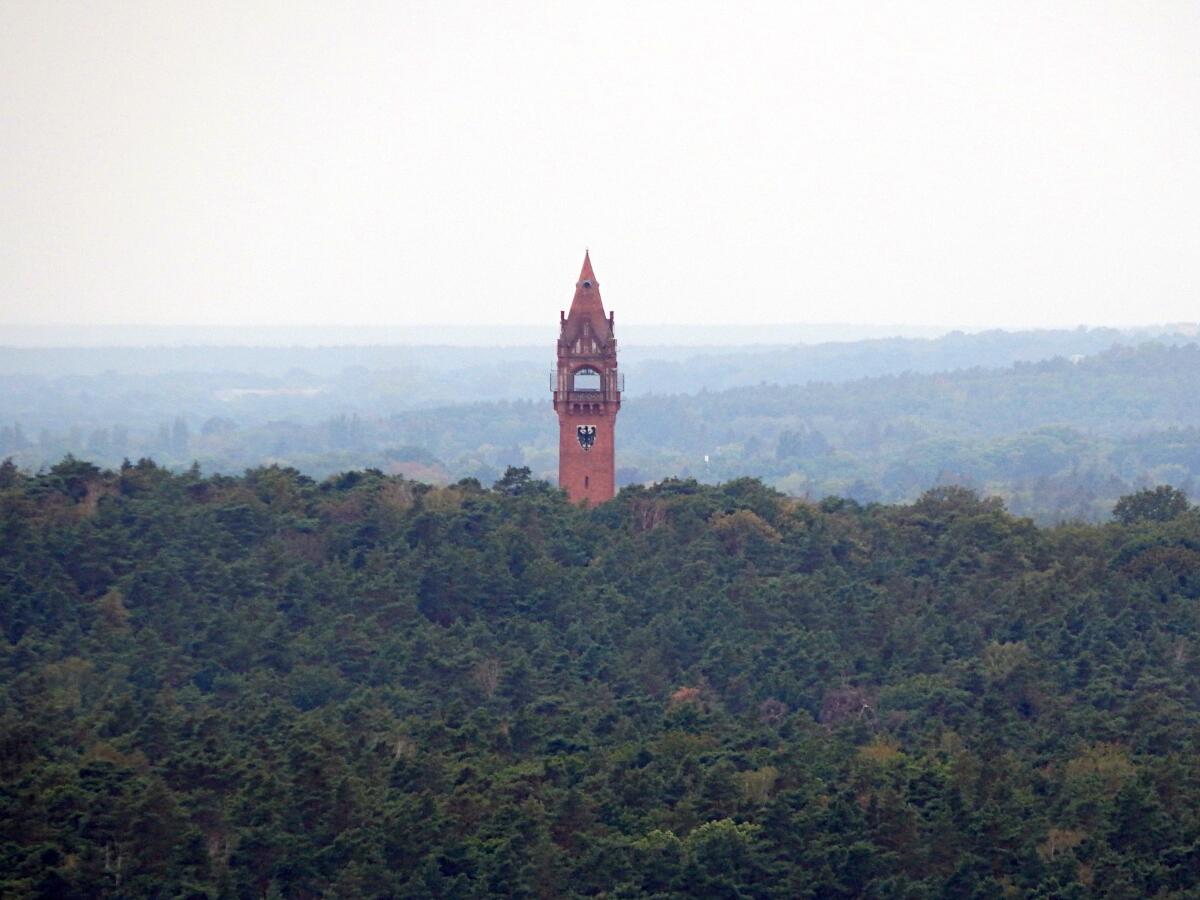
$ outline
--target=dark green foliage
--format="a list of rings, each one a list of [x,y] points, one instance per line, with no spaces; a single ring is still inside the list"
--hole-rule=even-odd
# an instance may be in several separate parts
[[[1161,485],[1155,488],[1143,490],[1119,499],[1114,507],[1113,514],[1116,519],[1124,524],[1131,524],[1137,522],[1165,522],[1177,518],[1186,512],[1190,506],[1187,496],[1182,491],[1167,485]]]
[[[39,476],[3,469],[0,511],[0,895],[47,897],[888,897],[1191,897],[1200,892],[1200,515],[1171,493],[1147,491],[1122,499],[1113,524],[1040,529],[967,489],[943,486],[904,506],[796,502],[748,478],[710,487],[689,479],[624,490],[613,503],[583,511],[525,469],[511,468],[489,491],[472,479],[437,489],[367,469],[316,482],[291,468],[257,468],[238,478],[172,473],[145,459],[110,473],[69,458]]]

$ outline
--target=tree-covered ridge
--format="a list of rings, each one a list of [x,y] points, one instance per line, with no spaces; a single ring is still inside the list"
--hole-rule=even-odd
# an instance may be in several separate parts
[[[490,490],[470,481],[439,489],[366,470],[315,482],[290,469],[258,468],[239,478],[170,472],[145,461],[110,473],[70,459],[35,477],[0,467],[0,889],[6,896],[801,897],[1194,896],[1200,889],[1200,662],[1197,658],[1200,515],[1171,491],[1134,495],[1111,524],[1041,529],[966,490],[942,487],[903,507],[799,503],[748,479],[711,487],[683,480],[627,490],[597,510],[573,508],[550,486],[512,469]]]
[[[630,385],[618,427],[619,484],[642,483],[677,475],[714,483],[752,475],[796,497],[850,496],[862,502],[911,502],[932,485],[962,483],[1004,498],[1009,509],[1042,522],[1105,519],[1117,498],[1145,486],[1166,482],[1196,496],[1200,477],[1200,346],[1170,334],[1140,346],[1112,346],[1122,333],[1095,331],[953,334],[934,341],[873,341],[723,352],[672,347],[664,360],[625,347],[620,364]],[[168,365],[164,351],[130,351],[129,371],[22,373],[38,356],[8,362],[18,371],[0,375],[0,454],[31,470],[50,465],[70,453],[110,465],[146,455],[181,470],[197,460],[206,471],[233,473],[268,463],[291,465],[317,478],[367,466],[439,484],[470,476],[491,484],[511,465],[528,466],[537,477],[554,478],[557,464],[557,429],[548,397],[544,354],[533,349],[448,350],[383,347],[263,350],[265,372],[220,368],[221,349],[193,350],[176,363],[180,370],[145,374],[139,365]],[[75,362],[77,366],[117,364],[108,349]],[[183,371],[211,357],[210,371]],[[61,354],[39,364],[66,365]],[[241,365],[253,351],[234,354]]]

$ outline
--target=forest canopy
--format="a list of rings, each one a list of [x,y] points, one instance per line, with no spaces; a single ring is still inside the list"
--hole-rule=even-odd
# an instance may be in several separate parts
[[[1113,522],[1041,528],[968,489],[944,485],[905,505],[797,501],[748,478],[711,486],[680,479],[623,490],[613,502],[584,510],[524,469],[510,469],[490,488],[470,479],[439,488],[366,469],[317,480],[275,465],[232,476],[170,471],[146,459],[111,471],[71,457],[37,474],[0,465],[0,893],[35,897],[803,897],[1194,896],[1200,889],[1200,620],[1200,515],[1177,490],[1145,491],[1120,501]]]

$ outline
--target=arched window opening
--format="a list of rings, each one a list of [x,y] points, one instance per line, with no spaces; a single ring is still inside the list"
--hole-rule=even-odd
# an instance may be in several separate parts
[[[572,390],[577,392],[584,391],[600,391],[601,387],[601,375],[597,370],[586,367],[577,371],[573,377],[573,385]]]

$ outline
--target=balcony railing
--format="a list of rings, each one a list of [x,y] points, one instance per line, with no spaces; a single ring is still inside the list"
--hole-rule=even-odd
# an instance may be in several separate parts
[[[565,400],[568,402],[573,402],[594,403],[604,401],[616,401],[620,399],[619,391],[614,395],[599,391],[570,391],[563,395],[556,394],[556,399]]]
[[[570,399],[595,399],[599,397],[607,397],[611,392],[604,388],[583,390],[569,390]],[[549,385],[552,392],[558,393],[558,370],[551,370],[549,374]],[[617,372],[616,377],[616,395],[625,392],[625,377],[623,372]]]

